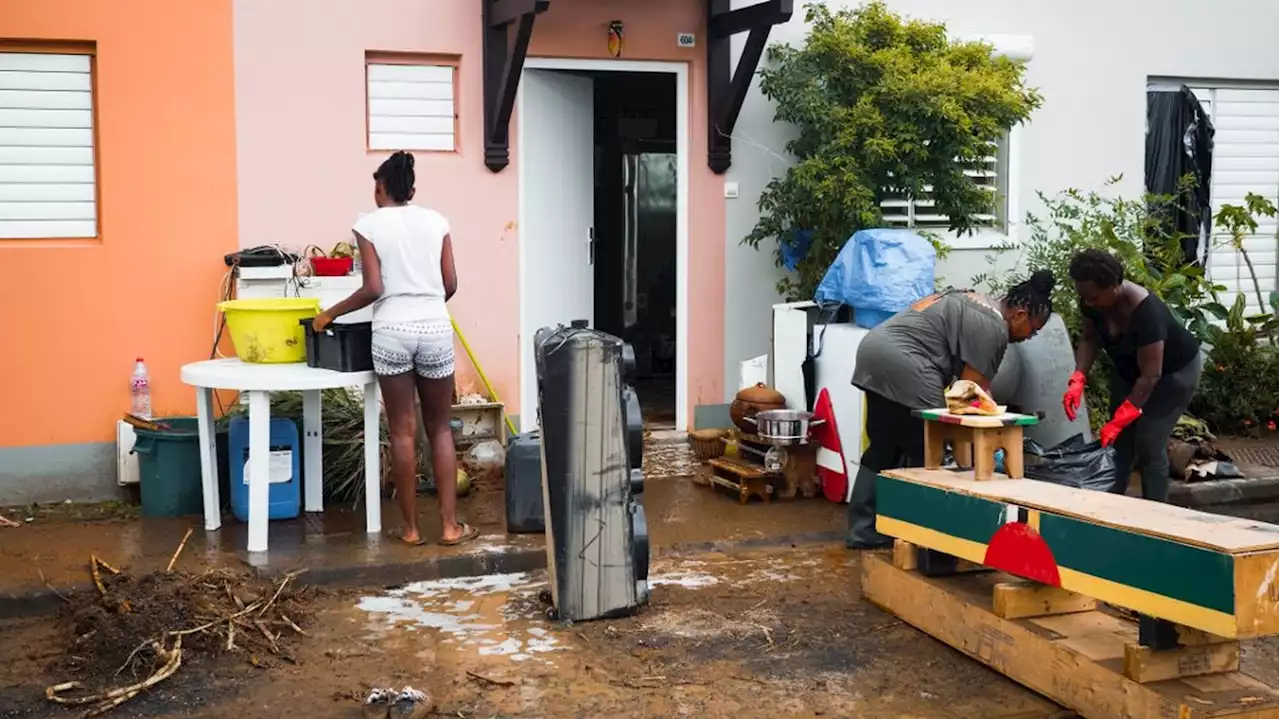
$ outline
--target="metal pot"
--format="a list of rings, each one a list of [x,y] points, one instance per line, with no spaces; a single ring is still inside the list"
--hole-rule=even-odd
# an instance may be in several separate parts
[[[759,436],[772,444],[782,446],[807,443],[810,428],[821,425],[825,420],[819,419],[815,420],[812,412],[800,410],[777,409],[762,411],[744,419],[757,427],[757,432]]]

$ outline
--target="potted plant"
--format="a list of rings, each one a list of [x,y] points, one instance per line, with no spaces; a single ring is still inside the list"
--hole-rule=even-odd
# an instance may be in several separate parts
[[[338,242],[330,252],[326,253],[315,245],[308,246],[304,252],[311,265],[312,275],[317,276],[345,276],[351,273],[353,268],[356,249],[346,242]]]

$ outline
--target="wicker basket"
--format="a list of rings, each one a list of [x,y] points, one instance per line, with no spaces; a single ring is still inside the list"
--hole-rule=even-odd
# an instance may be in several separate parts
[[[727,430],[715,429],[689,431],[688,437],[695,456],[700,461],[706,461],[723,456],[725,452],[725,445],[724,438],[727,434]]]

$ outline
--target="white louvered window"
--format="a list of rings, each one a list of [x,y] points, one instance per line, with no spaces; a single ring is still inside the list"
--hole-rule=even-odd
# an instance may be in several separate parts
[[[1006,228],[1009,209],[1007,200],[1008,188],[1009,140],[1008,136],[991,145],[991,153],[964,170],[972,182],[992,194],[994,205],[992,213],[974,216],[977,227],[1002,231]],[[949,217],[937,209],[929,193],[931,187],[926,185],[923,195],[914,198],[903,195],[891,196],[881,201],[881,208],[886,226],[938,230],[947,230],[950,224]]]
[[[92,56],[88,54],[29,53],[0,51],[0,239],[79,239],[98,237],[93,109]]]
[[[1273,84],[1269,87],[1238,85],[1227,87],[1191,87],[1215,127],[1211,182],[1211,202],[1215,215],[1223,204],[1243,205],[1245,195],[1251,192],[1265,197],[1280,207],[1280,96],[1280,90]],[[1246,299],[1246,315],[1270,310],[1259,306],[1248,267],[1240,253],[1227,245],[1211,253],[1208,262],[1209,276],[1215,282],[1228,288],[1222,299],[1229,306],[1235,302],[1237,294],[1243,292]],[[1253,264],[1264,294],[1277,288],[1277,219],[1262,217],[1255,235],[1245,239],[1243,246]],[[1215,245],[1224,245],[1230,237],[1225,234],[1215,235]]]
[[[374,151],[402,150],[451,152],[456,150],[456,65],[437,61],[407,62],[382,62],[371,60],[367,64],[368,148]]]

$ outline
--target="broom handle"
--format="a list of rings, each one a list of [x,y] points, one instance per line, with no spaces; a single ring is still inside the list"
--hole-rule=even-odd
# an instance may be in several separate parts
[[[470,347],[468,342],[455,320],[451,316],[451,324],[461,343],[470,361],[475,368],[483,384],[494,402],[501,402],[501,401],[486,376],[482,367],[476,358]],[[519,434],[510,417],[503,408],[503,417],[508,428],[513,436]]]

